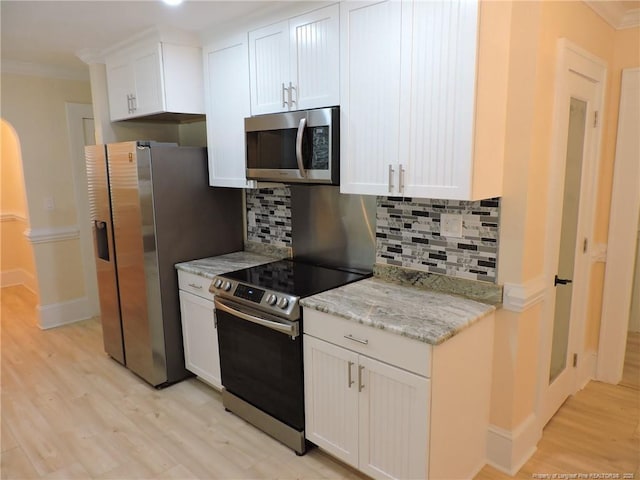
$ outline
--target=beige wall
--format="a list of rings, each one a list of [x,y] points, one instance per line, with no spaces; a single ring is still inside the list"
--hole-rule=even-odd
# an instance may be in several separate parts
[[[15,129],[20,141],[29,225],[33,232],[76,226],[78,221],[76,211],[72,171],[72,161],[69,149],[65,102],[91,103],[90,82],[9,74],[2,74],[1,85],[2,115]],[[75,299],[85,295],[79,242],[77,238],[49,243],[33,244],[33,252],[39,285],[40,305],[49,305]],[[55,206],[53,212],[44,209],[45,196],[53,198]]]
[[[33,291],[37,293],[37,286],[33,253],[30,244],[24,235],[24,231],[28,228],[26,202],[19,140],[12,126],[0,119],[0,142],[1,146],[0,159],[0,215],[1,219],[0,234],[0,270],[2,274],[2,285],[23,284]]]
[[[499,269],[499,283],[524,284],[541,276],[544,271],[547,213],[552,206],[548,205],[549,168],[553,133],[552,128],[556,75],[557,45],[559,38],[565,38],[605,61],[609,69],[606,90],[603,124],[603,137],[595,237],[596,242],[606,242],[618,108],[620,73],[622,67],[637,66],[640,41],[637,29],[616,31],[583,2],[544,1],[540,2],[516,2],[503,6],[511,9],[510,59],[507,107],[507,127],[505,143],[504,192],[502,204]],[[491,423],[508,430],[519,426],[536,408],[539,368],[541,364],[539,334],[544,314],[540,304],[522,313],[502,311],[497,314]],[[602,264],[596,264],[591,275],[591,290],[585,344],[592,349],[597,349],[600,315],[603,272]]]

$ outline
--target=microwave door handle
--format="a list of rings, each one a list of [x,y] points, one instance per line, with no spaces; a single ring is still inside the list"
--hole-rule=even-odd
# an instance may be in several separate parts
[[[303,162],[302,153],[302,141],[303,137],[304,129],[306,125],[306,118],[301,118],[298,127],[296,141],[296,157],[299,170],[302,178],[306,178],[306,173]]]

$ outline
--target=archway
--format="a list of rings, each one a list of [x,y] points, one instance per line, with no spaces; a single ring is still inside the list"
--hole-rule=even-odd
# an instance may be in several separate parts
[[[0,119],[0,141],[1,145],[0,162],[0,218],[1,222],[0,235],[0,287],[22,285],[37,295],[38,287],[33,248],[23,232],[29,227],[29,221],[20,144],[19,138],[13,126],[4,119]]]

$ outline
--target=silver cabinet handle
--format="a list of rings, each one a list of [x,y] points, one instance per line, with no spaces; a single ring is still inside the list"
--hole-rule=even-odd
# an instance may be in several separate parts
[[[297,104],[297,96],[298,98],[297,91],[297,87],[294,87],[290,81],[288,90],[289,94],[289,103],[291,109],[295,103],[296,106]],[[293,96],[292,92],[296,90],[296,100],[293,100]]]
[[[360,366],[362,365],[358,366],[358,392],[361,392],[363,389],[365,385],[362,382],[362,373],[364,369],[364,366]]]
[[[236,308],[230,304],[225,303],[221,300],[215,297],[214,302],[215,309],[229,314],[233,316],[265,327],[290,336],[294,340],[299,334],[299,327],[297,323],[288,324],[274,321],[263,318],[247,313]]]
[[[289,91],[288,90],[285,86],[284,81],[282,84],[282,108],[284,108],[289,104],[285,99],[285,91]],[[290,93],[289,94],[290,96]]]
[[[198,285],[194,283],[189,283],[188,285],[193,288],[201,290],[203,287],[200,285]]]
[[[345,335],[344,338],[352,341],[366,345],[368,344],[368,340],[366,339],[359,339],[355,337],[354,338],[352,334],[347,334],[349,335]]]
[[[296,158],[298,167],[302,178],[306,178],[306,173],[303,162],[302,153],[302,142],[304,131],[306,124],[306,118],[301,118],[299,124],[297,132],[296,141]]]
[[[137,96],[132,94],[132,113],[136,113],[135,112],[137,109]]]
[[[348,361],[348,389],[349,387],[350,389],[354,382],[352,378],[352,367],[354,366],[354,362]]]
[[[405,171],[403,166],[400,166],[399,173],[399,193],[404,193],[404,175]]]
[[[132,112],[132,98],[131,100],[132,95],[131,94],[127,94],[127,103],[128,113],[131,114]]]
[[[390,163],[389,168],[388,179],[389,193],[392,193],[394,187],[393,182],[394,170],[391,164]]]

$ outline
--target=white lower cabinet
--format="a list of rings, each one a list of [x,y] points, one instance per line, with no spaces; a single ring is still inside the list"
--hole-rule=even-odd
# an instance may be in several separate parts
[[[304,309],[304,362],[306,438],[330,454],[376,479],[452,479],[473,478],[486,462],[486,441],[488,429],[493,347],[494,316],[489,315],[440,345],[435,346],[314,310]]]
[[[217,332],[214,306],[212,298],[206,298],[189,292],[200,291],[198,281],[206,284],[206,288],[202,289],[202,294],[209,297],[208,286],[210,282],[200,277],[179,271],[180,287],[179,294],[186,368],[208,384],[218,389],[222,388],[221,379]],[[188,282],[184,281],[192,277],[195,279]]]
[[[305,356],[306,438],[347,463],[375,478],[425,478],[427,473],[427,456],[429,380],[305,334],[304,340]]]

